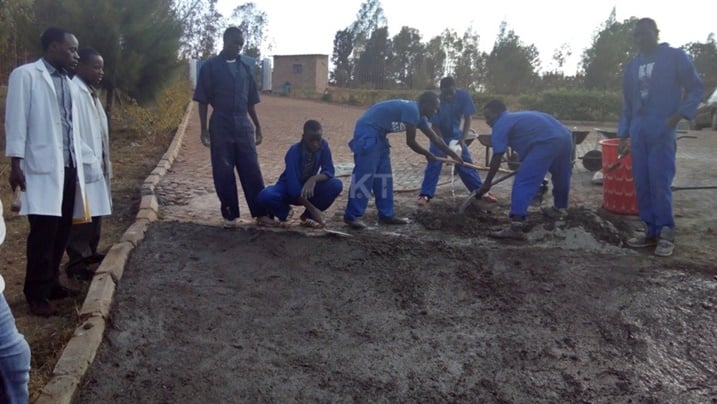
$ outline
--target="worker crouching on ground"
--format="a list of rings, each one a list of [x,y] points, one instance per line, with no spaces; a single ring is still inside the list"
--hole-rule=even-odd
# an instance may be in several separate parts
[[[571,156],[572,146],[572,132],[552,116],[538,111],[527,111],[507,112],[504,103],[498,100],[491,100],[484,107],[485,122],[493,129],[491,139],[493,151],[488,174],[484,183],[478,191],[477,197],[486,194],[490,189],[492,181],[499,169],[504,154],[509,147],[520,155],[520,164],[512,186],[510,215],[511,227],[489,234],[493,237],[522,240],[527,239],[523,230],[523,223],[527,217],[527,211],[546,174],[550,172],[553,185],[554,206],[543,210],[545,214],[554,217],[564,216],[568,205],[572,166]]]
[[[305,122],[301,141],[291,146],[285,156],[285,169],[276,184],[267,187],[258,194],[258,204],[276,217],[282,223],[287,220],[290,210],[290,205],[297,205],[304,206],[305,210],[299,219],[302,225],[313,228],[322,228],[326,225],[321,213],[329,208],[342,190],[343,186],[342,182],[334,176],[334,166],[328,142],[322,138],[322,128],[319,122],[315,120],[309,120]]]

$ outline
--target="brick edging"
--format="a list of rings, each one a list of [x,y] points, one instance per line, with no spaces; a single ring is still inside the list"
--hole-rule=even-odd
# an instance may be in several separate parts
[[[141,186],[141,200],[135,222],[126,229],[119,242],[110,248],[91,281],[87,295],[79,312],[82,323],[73,333],[53,370],[49,381],[40,392],[35,404],[70,404],[84,375],[93,361],[103,338],[116,287],[123,274],[126,264],[133,249],[141,242],[150,223],[158,220],[159,208],[158,201],[154,191],[159,181],[171,167],[179,153],[183,142],[189,117],[195,103],[189,102],[181,122],[167,151]]]

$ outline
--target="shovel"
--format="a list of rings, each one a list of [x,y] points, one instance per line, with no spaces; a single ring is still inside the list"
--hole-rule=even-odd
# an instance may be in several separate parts
[[[673,191],[690,190],[700,190],[717,189],[717,186],[671,186],[671,190]]]
[[[479,189],[476,189],[466,198],[459,208],[459,214],[463,214],[472,201],[477,195]],[[514,176],[518,171],[513,171],[495,180],[491,184],[491,188],[496,185]]]
[[[452,163],[450,164],[460,165],[459,163],[451,158],[443,157],[436,157],[436,160],[446,163]],[[478,166],[470,163],[464,162],[462,165],[466,167],[474,169],[479,170],[484,168]]]
[[[619,168],[622,164],[622,162],[623,158],[630,154],[628,149],[624,154],[619,154],[618,157],[617,161],[608,166],[606,170],[607,172],[611,172]]]
[[[324,226],[323,230],[326,234],[340,237],[349,238],[353,237],[354,236],[348,233],[336,230],[330,229]]]

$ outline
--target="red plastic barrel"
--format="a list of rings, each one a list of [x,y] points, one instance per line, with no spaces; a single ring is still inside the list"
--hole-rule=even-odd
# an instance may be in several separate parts
[[[607,139],[599,141],[602,148],[603,193],[604,197],[603,207],[608,211],[618,214],[627,215],[638,215],[636,193],[633,180],[631,154],[629,154],[620,159],[620,164],[612,170],[610,170],[618,161],[618,146],[620,142],[619,138]]]

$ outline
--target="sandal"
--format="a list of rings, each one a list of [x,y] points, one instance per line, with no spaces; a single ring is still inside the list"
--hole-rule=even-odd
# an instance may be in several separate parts
[[[430,203],[430,199],[428,196],[424,195],[420,195],[417,202],[418,206],[425,206]]]
[[[302,218],[301,222],[300,222],[302,226],[303,226],[314,229],[320,229],[324,227],[324,225],[317,221],[313,219],[309,218]]]

